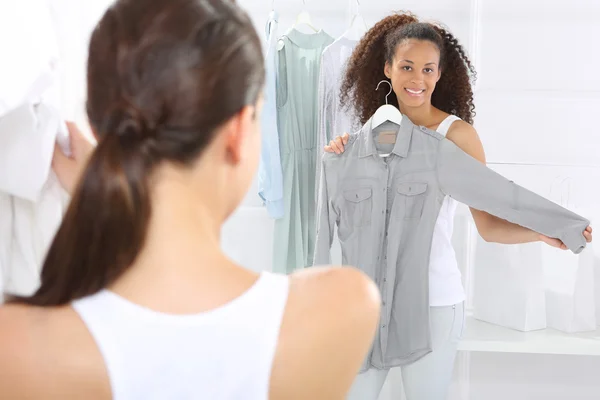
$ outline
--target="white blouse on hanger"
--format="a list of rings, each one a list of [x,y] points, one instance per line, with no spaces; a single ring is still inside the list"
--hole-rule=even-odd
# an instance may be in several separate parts
[[[360,129],[360,122],[351,109],[347,109],[341,105],[339,97],[342,82],[346,69],[346,65],[352,53],[358,42],[347,38],[341,37],[323,50],[319,75],[318,98],[318,126],[316,178],[317,186],[319,181],[323,149],[333,138],[346,132],[351,133]],[[314,193],[319,193],[317,188]]]
[[[35,0],[32,2],[0,2],[0,53],[6,55],[0,80],[0,216],[0,294],[5,292],[21,295],[29,295],[38,288],[40,269],[49,245],[60,223],[69,198],[50,169],[55,144],[58,139],[63,149],[68,150],[68,134],[61,116],[60,76],[58,68],[59,53],[49,4],[44,0]]]

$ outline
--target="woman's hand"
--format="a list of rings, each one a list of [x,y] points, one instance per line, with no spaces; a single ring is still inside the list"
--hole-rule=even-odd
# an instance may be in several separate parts
[[[336,154],[340,154],[344,152],[344,145],[347,144],[349,138],[349,134],[345,132],[342,136],[338,136],[334,138],[334,139],[330,141],[329,145],[325,146],[324,148],[325,152],[330,152],[328,153],[335,152]]]
[[[560,240],[555,238],[551,238],[544,235],[540,235],[540,240],[549,245],[553,247],[559,248],[563,250],[567,250],[567,246]],[[589,226],[584,230],[583,234],[585,238],[587,243],[590,243],[592,240],[592,228],[593,227]]]
[[[56,174],[63,188],[64,188],[71,196],[84,169],[88,159],[94,149],[94,145],[85,138],[74,122],[67,122],[67,126],[69,133],[71,152],[71,157],[65,155],[56,143],[52,163],[52,167]]]

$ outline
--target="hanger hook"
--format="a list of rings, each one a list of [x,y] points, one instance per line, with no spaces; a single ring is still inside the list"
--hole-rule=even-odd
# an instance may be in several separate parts
[[[392,93],[393,89],[392,84],[387,80],[383,80],[379,82],[376,88],[376,92],[379,88],[380,84],[384,82],[388,84],[390,86],[390,90],[389,91],[386,95],[385,100],[386,104],[388,104],[388,96]]]

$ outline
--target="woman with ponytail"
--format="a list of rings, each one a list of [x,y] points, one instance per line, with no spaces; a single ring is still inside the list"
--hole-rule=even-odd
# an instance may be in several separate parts
[[[72,191],[72,201],[45,259],[39,288],[31,297],[12,298],[0,310],[0,399],[58,399],[343,399],[372,341],[379,314],[380,299],[376,287],[363,273],[351,268],[316,268],[288,276],[248,271],[227,258],[219,248],[220,227],[241,202],[255,173],[260,149],[259,115],[261,111],[264,70],[260,41],[247,15],[233,3],[220,0],[118,0],[108,9],[92,34],[89,49],[87,81],[87,114],[98,143],[92,151],[72,124],[73,160],[57,155],[54,166],[65,187]],[[75,169],[84,159],[86,163],[81,173]]]
[[[341,91],[341,103],[353,108],[364,125],[385,101],[388,90],[374,90],[382,79],[390,82],[395,95],[388,96],[388,102],[396,107],[415,124],[437,131],[480,162],[486,162],[482,144],[472,124],[475,116],[471,83],[475,78],[475,71],[462,47],[451,33],[441,25],[421,22],[411,13],[398,13],[384,18],[365,34],[350,58]],[[452,243],[453,223],[457,202],[447,196],[443,203],[434,229],[429,266],[429,294],[432,352],[414,362],[401,366],[404,389],[408,400],[446,400],[452,376],[457,347],[463,332],[465,294]],[[567,249],[563,243],[478,210],[470,209],[479,233],[487,241],[507,244],[543,241],[552,246]],[[376,400],[389,371],[372,369],[358,375],[348,400]],[[348,133],[331,141],[324,151],[341,153],[348,141]],[[587,241],[591,241],[591,227],[583,233]]]

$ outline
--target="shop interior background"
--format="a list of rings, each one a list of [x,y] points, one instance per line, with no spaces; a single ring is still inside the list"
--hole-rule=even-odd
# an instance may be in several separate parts
[[[570,178],[569,205],[600,208],[600,82],[598,42],[600,35],[600,0],[408,0],[402,1],[362,0],[359,10],[369,27],[394,10],[410,10],[422,18],[441,21],[457,36],[467,51],[478,73],[475,95],[476,112],[475,125],[483,142],[490,167],[537,193],[546,196],[553,181]],[[515,336],[510,340],[527,342],[517,353],[498,342],[480,346],[479,351],[460,351],[450,400],[600,399],[600,352],[598,347],[562,352],[558,341],[552,354],[539,348],[531,336]],[[89,36],[94,25],[111,2],[107,0],[50,0],[56,24],[62,64],[63,108],[66,116],[86,127],[87,123],[83,110],[85,93],[85,61]],[[248,193],[243,205],[223,228],[223,246],[234,259],[255,270],[271,269],[273,223],[260,203],[255,182]],[[350,0],[282,0],[278,1],[238,0],[251,16],[259,33],[263,34],[265,23],[273,5],[279,14],[279,35],[293,25],[297,15],[305,7],[315,25],[337,38],[345,31],[358,4]],[[472,306],[474,229],[465,206],[457,214],[455,245],[469,298],[467,302],[467,312]],[[379,400],[398,400],[403,398],[399,371],[393,371]]]

